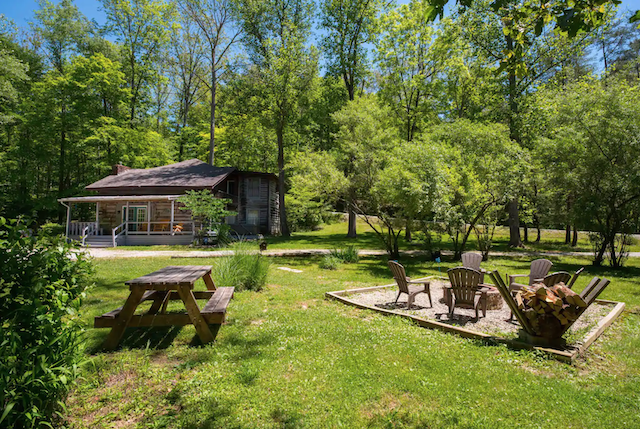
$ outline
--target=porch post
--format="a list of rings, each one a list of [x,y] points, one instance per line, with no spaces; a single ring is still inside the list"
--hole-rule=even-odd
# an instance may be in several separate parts
[[[66,226],[66,237],[69,238],[70,221],[71,211],[71,204],[66,205],[67,209]]]
[[[99,226],[99,211],[100,207],[99,206],[99,202],[96,202],[96,220],[95,235],[100,235]]]
[[[170,226],[170,230],[172,235],[173,235],[174,227],[173,228],[174,218],[175,202],[176,201],[172,199],[171,202],[171,209]]]
[[[150,209],[151,205],[149,200],[147,203],[147,235],[150,235],[150,216],[151,212]]]
[[[126,204],[125,222],[125,226],[124,224],[125,230],[125,235],[128,236],[128,227],[129,209],[129,201],[127,201]]]

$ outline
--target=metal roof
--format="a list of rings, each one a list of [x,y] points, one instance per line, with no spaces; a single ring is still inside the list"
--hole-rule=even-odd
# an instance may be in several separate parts
[[[189,160],[164,166],[146,169],[128,169],[116,175],[111,175],[89,185],[85,189],[90,190],[124,188],[164,187],[197,188],[212,188],[221,182],[231,173],[237,169],[233,167],[215,167],[197,159]]]
[[[143,201],[168,201],[175,200],[181,197],[183,195],[139,195],[137,196],[93,196],[71,197],[61,198],[57,200],[62,203],[82,203],[105,202],[132,201],[138,202]]]

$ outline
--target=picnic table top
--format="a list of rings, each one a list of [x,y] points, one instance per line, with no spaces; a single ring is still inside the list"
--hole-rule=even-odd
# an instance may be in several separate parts
[[[131,287],[142,286],[193,286],[196,281],[211,272],[212,266],[167,266],[159,270],[125,282],[125,284]]]

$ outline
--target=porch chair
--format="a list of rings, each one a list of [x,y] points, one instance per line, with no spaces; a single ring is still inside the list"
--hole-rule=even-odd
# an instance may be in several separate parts
[[[484,275],[486,271],[480,267],[483,258],[481,254],[476,253],[472,252],[467,252],[462,254],[461,259],[462,257],[462,267],[470,268],[480,272],[481,276],[480,283],[484,283]]]
[[[402,292],[408,295],[407,302],[407,308],[410,309],[415,299],[415,296],[421,293],[426,293],[429,299],[430,306],[432,307],[432,301],[430,289],[430,282],[426,281],[412,281],[406,275],[405,269],[402,265],[395,261],[388,261],[388,265],[398,286],[399,290],[395,302],[396,305]]]
[[[481,281],[482,273],[472,268],[460,267],[448,269],[447,273],[451,283],[451,287],[446,290],[446,302],[449,308],[449,318],[453,319],[454,311],[456,307],[470,309],[474,309],[476,314],[476,322],[479,318],[479,308],[482,304],[482,309],[483,317],[486,317],[487,303],[487,289],[483,287]]]

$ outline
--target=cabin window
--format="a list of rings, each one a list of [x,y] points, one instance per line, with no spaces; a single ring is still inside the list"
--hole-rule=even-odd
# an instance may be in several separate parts
[[[250,178],[248,179],[247,180],[247,198],[259,198],[260,196],[260,179],[258,178]]]
[[[250,209],[248,210],[247,211],[247,224],[252,225],[259,225],[259,210],[254,210]]]
[[[237,195],[236,186],[236,182],[234,181],[228,181],[227,184],[227,194],[235,196]]]

